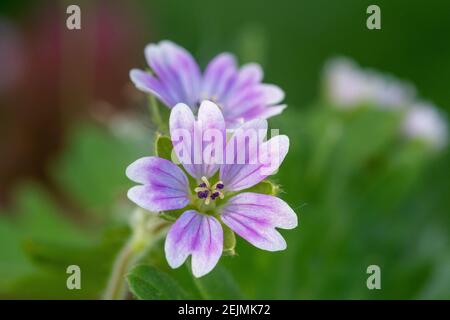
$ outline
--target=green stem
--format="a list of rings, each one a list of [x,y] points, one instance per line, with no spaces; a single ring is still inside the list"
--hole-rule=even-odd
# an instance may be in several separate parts
[[[125,298],[127,293],[126,286],[126,276],[131,267],[132,267],[153,244],[163,236],[167,230],[168,222],[159,218],[155,213],[150,213],[138,208],[132,216],[131,220],[132,232],[131,236],[119,253],[116,258],[106,290],[103,296],[103,300],[120,300]]]
[[[163,130],[165,125],[162,119],[160,112],[158,103],[154,95],[149,95],[149,99],[148,103],[151,119],[155,126],[157,131],[161,131]]]
[[[103,299],[106,300],[120,300],[124,299],[126,295],[125,280],[125,276],[131,266],[136,259],[138,251],[140,250],[136,250],[136,247],[130,239],[126,244],[119,253],[114,263],[113,270],[105,293]]]

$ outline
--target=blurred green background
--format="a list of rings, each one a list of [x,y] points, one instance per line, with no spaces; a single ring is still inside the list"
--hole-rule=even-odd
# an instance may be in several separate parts
[[[413,299],[450,298],[450,172],[448,147],[435,154],[416,141],[406,142],[398,137],[399,115],[364,107],[350,113],[338,112],[323,99],[321,79],[324,62],[338,54],[350,57],[362,65],[393,74],[414,84],[421,98],[432,101],[448,114],[450,108],[450,2],[436,0],[422,1],[376,1],[354,0],[332,1],[258,1],[157,0],[149,1],[1,1],[0,6],[0,241],[0,298],[99,298],[106,284],[113,259],[129,234],[127,219],[134,208],[125,196],[131,184],[124,175],[126,166],[137,158],[152,153],[153,127],[147,114],[145,96],[132,87],[128,77],[129,68],[144,67],[143,49],[146,43],[169,39],[188,49],[203,67],[215,55],[223,51],[235,52],[241,63],[257,61],[265,68],[265,82],[277,84],[285,91],[288,110],[270,121],[271,126],[290,136],[291,149],[275,180],[282,185],[282,196],[299,214],[300,225],[296,230],[282,231],[288,243],[288,250],[276,253],[264,252],[239,239],[236,257],[222,257],[217,269],[201,280],[192,280],[186,267],[171,271],[164,258],[161,243],[144,259],[179,284],[190,298],[329,299]],[[82,31],[69,31],[65,28],[66,6],[79,3],[82,11]],[[82,271],[82,290],[66,290],[66,266],[78,264]],[[366,7],[375,3],[381,7],[382,30],[366,29]],[[366,267],[373,264],[381,266],[382,290],[368,290]]]

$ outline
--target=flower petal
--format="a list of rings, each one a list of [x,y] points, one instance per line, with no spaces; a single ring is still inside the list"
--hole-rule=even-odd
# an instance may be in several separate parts
[[[287,106],[288,105],[275,105],[277,106],[272,106],[265,108],[260,109],[258,110],[254,110],[250,111],[243,115],[244,118],[258,118],[267,119],[273,116],[281,114]]]
[[[201,83],[201,74],[198,65],[188,51],[170,41],[162,41],[158,44],[151,44],[146,47],[145,52],[146,58],[149,65],[158,77],[162,87],[171,96],[169,107],[173,107],[176,103],[185,103],[194,108],[197,99]]]
[[[173,268],[177,268],[182,265],[190,254],[192,257],[192,272],[194,276],[200,277],[208,273],[214,268],[222,254],[223,244],[223,230],[218,220],[212,216],[202,215],[192,209],[183,213],[172,226],[168,233],[165,244],[165,252],[168,263]]]
[[[167,91],[157,79],[149,73],[138,69],[132,69],[130,72],[130,78],[137,88],[142,91],[148,92],[154,95],[165,104],[168,105],[171,103],[172,99],[170,95]]]
[[[198,121],[195,121],[194,115],[189,107],[183,104],[179,104],[174,107],[170,116],[170,130],[175,152],[179,160],[189,174],[198,179],[204,176],[208,178],[215,174],[219,167],[219,163],[223,162],[222,158],[224,146],[226,142],[225,123],[224,119],[220,110],[215,104],[209,101],[203,101],[199,108],[198,117]],[[219,149],[215,151],[215,146]]]
[[[265,103],[269,105],[277,104],[278,103],[284,99],[284,92],[282,89],[275,85],[271,84],[262,84],[261,83],[260,88],[263,93]]]
[[[237,72],[237,65],[234,56],[228,53],[222,53],[217,56],[208,64],[203,77],[201,94],[200,99],[212,99],[219,103],[223,103],[222,98],[229,90],[236,80],[238,75]]]
[[[223,182],[227,190],[233,191],[237,191],[249,188],[263,180],[268,176],[274,173],[279,167],[287,154],[289,147],[289,140],[287,136],[283,135],[276,136],[265,142],[257,141],[257,146],[252,143],[244,144],[246,131],[237,130],[226,146],[226,164],[222,165],[220,171],[220,178]],[[242,160],[245,154],[245,161]],[[257,122],[251,121],[252,124]],[[255,141],[250,139],[248,141]]]
[[[261,83],[263,74],[259,65],[255,64],[251,64],[242,67],[237,76],[233,86],[229,89],[224,102],[224,116],[228,124],[235,124],[241,119],[248,121],[257,118],[267,118],[282,112],[283,108],[278,108],[270,110],[274,104],[280,103],[284,98],[284,93],[277,85]]]
[[[226,127],[224,118],[220,110],[217,105],[209,101],[203,101],[200,106],[198,114],[198,126],[203,140],[202,143],[202,150],[204,163],[201,167],[201,176],[211,177],[216,173],[223,161],[223,156],[226,144]]]
[[[282,113],[287,106],[287,105],[265,106],[262,105],[258,105],[254,107],[249,109],[244,112],[240,113],[238,117],[236,117],[244,120],[242,121],[248,121],[251,119],[259,118],[262,119],[267,119],[271,117]]]
[[[297,216],[287,203],[277,197],[253,193],[241,193],[230,199],[220,210],[222,222],[239,235],[258,248],[269,251],[277,251],[286,249],[286,242],[279,232],[274,228],[291,229],[296,227],[298,223]]]
[[[235,176],[242,169],[241,166],[235,165],[233,164],[244,163],[249,163],[254,158],[260,144],[262,144],[267,134],[267,129],[268,125],[266,120],[262,119],[255,119],[243,124],[236,129],[232,131],[232,135],[227,143],[225,155],[226,162],[221,167],[220,174],[222,178],[228,177],[228,182],[231,182],[231,177]]]
[[[262,69],[260,65],[255,63],[250,63],[245,65],[244,65],[240,68],[239,75],[239,85],[243,87],[247,85],[250,85],[261,82],[263,78],[263,73]]]
[[[184,208],[189,202],[189,186],[187,177],[180,168],[168,160],[156,157],[144,157],[133,162],[126,170],[126,174],[130,179],[143,185],[133,187],[128,192],[128,198],[141,207],[154,212]]]

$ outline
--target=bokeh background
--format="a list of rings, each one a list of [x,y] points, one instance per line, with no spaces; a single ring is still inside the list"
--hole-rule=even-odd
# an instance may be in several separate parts
[[[126,197],[126,190],[131,184],[124,175],[125,167],[134,160],[153,151],[154,128],[147,111],[145,95],[134,88],[127,75],[131,67],[145,67],[143,50],[146,43],[169,39],[188,49],[204,67],[213,56],[223,51],[235,52],[240,63],[255,61],[264,66],[265,82],[278,84],[286,93],[287,111],[270,121],[271,126],[290,136],[291,149],[276,179],[283,189],[281,196],[299,213],[300,227],[283,233],[288,243],[288,250],[276,253],[263,252],[238,239],[237,256],[222,258],[218,268],[199,282],[190,278],[187,268],[170,270],[162,255],[162,242],[145,259],[159,270],[174,278],[192,298],[334,299],[412,299],[450,298],[450,171],[448,147],[433,150],[415,141],[407,141],[398,136],[399,121],[396,115],[367,108],[345,114],[329,105],[323,94],[323,67],[327,60],[336,56],[347,56],[361,65],[389,73],[414,84],[420,97],[433,102],[446,114],[450,109],[450,2],[437,0],[421,1],[404,0],[386,1],[345,0],[341,1],[179,0],[153,0],[145,1],[0,1],[0,298],[96,299],[100,297],[110,272],[112,261],[129,234],[128,219],[133,209]],[[82,31],[70,31],[65,28],[66,9],[69,4],[80,4],[82,15]],[[82,271],[82,290],[66,290],[66,266],[78,264]],[[380,5],[382,15],[382,30],[366,29],[366,8],[371,4]],[[382,290],[368,290],[366,268],[372,264],[380,265],[382,274]]]

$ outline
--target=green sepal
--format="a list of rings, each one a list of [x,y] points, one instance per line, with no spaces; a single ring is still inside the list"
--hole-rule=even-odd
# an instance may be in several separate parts
[[[160,135],[162,134],[157,134],[154,145],[155,145],[155,152],[157,156],[163,158],[167,160],[172,161],[172,157],[173,145],[171,140],[168,136]]]
[[[256,185],[250,188],[245,190],[244,192],[251,192],[276,196],[280,191],[280,186],[268,180],[263,180],[265,181],[262,181]]]
[[[222,224],[223,232],[223,255],[228,255],[232,256],[236,255],[235,249],[236,243],[236,239],[235,234],[230,228],[225,225]]]

